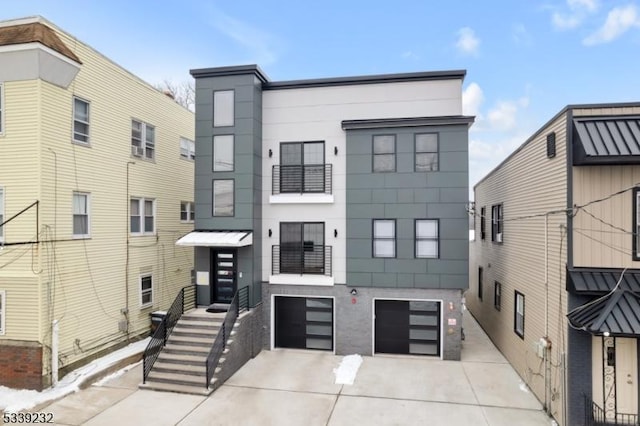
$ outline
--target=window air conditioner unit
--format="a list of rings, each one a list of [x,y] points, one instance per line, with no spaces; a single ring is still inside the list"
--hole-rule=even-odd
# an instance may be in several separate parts
[[[501,243],[502,243],[502,233],[497,233],[496,236],[496,242]]]
[[[133,146],[131,147],[132,155],[138,157],[142,157],[144,153],[144,149],[141,147],[137,146]]]

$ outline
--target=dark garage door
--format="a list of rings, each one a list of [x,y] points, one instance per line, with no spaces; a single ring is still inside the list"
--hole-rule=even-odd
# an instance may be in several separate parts
[[[275,347],[326,350],[333,351],[333,300],[326,298],[280,297],[275,297]]]
[[[379,353],[406,354],[440,356],[440,302],[421,301],[375,300],[375,345],[374,352]]]

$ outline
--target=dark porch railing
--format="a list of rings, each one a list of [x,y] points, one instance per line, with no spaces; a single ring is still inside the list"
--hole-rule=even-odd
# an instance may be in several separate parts
[[[332,272],[332,246],[320,245],[308,245],[304,244],[301,246],[296,246],[272,245],[272,275],[285,274],[311,274],[331,276]]]
[[[592,401],[590,397],[584,394],[585,418],[585,426],[614,426],[612,425],[636,426],[640,425],[638,414],[618,413],[612,418],[607,418],[605,410]]]
[[[272,194],[275,195],[283,193],[317,193],[332,194],[332,164],[319,164],[317,165],[274,165],[272,169]]]
[[[181,289],[161,322],[158,326],[144,352],[143,357],[143,383],[145,383],[148,376],[163,347],[166,345],[167,340],[176,324],[184,312],[196,307],[196,285],[190,285]]]
[[[249,286],[239,289],[235,294],[230,304],[221,327],[215,339],[206,361],[206,380],[205,387],[209,388],[214,373],[220,359],[226,347],[228,339],[232,331],[237,318],[241,312],[250,310],[249,295]]]

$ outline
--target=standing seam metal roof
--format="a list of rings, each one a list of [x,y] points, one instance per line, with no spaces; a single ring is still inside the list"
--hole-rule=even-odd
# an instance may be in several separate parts
[[[619,289],[590,304],[586,304],[567,315],[572,326],[582,329],[593,334],[600,335],[607,333],[612,336],[618,336],[635,337],[640,336],[640,295],[631,291]]]
[[[636,156],[640,157],[640,117],[621,117],[599,118],[577,118],[573,120],[576,132],[578,136],[577,141],[584,152],[584,163],[601,158],[612,157],[621,157]]]

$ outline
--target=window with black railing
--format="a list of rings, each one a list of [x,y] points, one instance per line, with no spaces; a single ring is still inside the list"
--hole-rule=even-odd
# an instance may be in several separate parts
[[[272,167],[272,191],[273,195],[289,193],[310,193],[331,194],[332,188],[332,164],[325,164],[324,147],[324,142],[289,142],[280,144],[280,164]]]
[[[272,245],[272,270],[274,275],[281,274],[314,274],[331,276],[331,246],[324,245],[324,223],[285,222],[280,224],[280,245]]]

